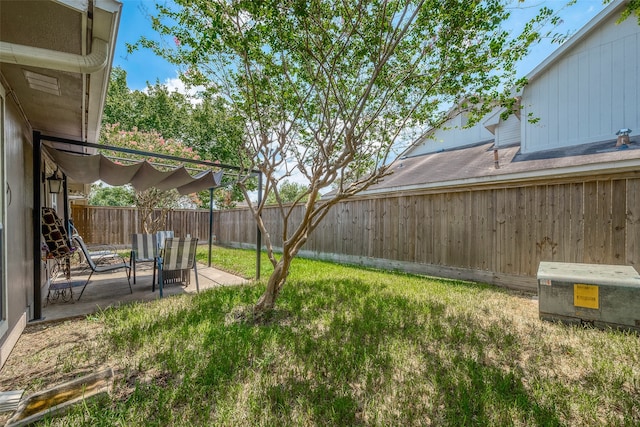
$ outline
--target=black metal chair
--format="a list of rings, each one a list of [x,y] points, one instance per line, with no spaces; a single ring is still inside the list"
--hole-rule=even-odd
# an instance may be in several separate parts
[[[86,281],[78,298],[79,301],[94,272],[95,273],[110,272],[121,268],[125,268],[125,274],[127,278],[131,293],[133,293],[130,278],[130,266],[125,261],[123,257],[117,256],[120,260],[119,262],[108,264],[96,264],[93,259],[87,247],[82,238],[78,235],[74,235],[73,240],[82,251],[91,270],[89,276]]]
[[[58,216],[55,210],[49,207],[42,207],[41,228],[41,232],[45,243],[43,257],[48,284],[47,303],[60,298],[65,302],[70,301],[73,297],[73,288],[70,280],[71,264],[71,258],[74,254],[77,248],[71,246],[68,237],[67,233],[62,221]]]

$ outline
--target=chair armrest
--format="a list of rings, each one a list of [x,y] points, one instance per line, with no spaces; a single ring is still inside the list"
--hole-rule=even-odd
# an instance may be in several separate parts
[[[124,258],[116,251],[115,246],[103,244],[99,244],[97,245],[92,245],[87,247],[89,255],[96,265],[105,263],[109,263],[115,260],[119,261]]]

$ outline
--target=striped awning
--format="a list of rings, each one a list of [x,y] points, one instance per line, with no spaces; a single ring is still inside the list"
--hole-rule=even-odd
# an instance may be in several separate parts
[[[163,191],[169,190],[174,188],[182,195],[195,193],[203,190],[220,186],[223,171],[214,172],[210,169],[199,173],[194,176],[190,175],[184,166],[180,166],[168,171],[162,171],[155,168],[152,164],[145,160],[129,165],[124,165],[113,162],[102,154],[84,155],[66,152],[47,146],[43,146],[46,152],[65,174],[68,177],[77,182],[87,184],[100,181],[113,186],[131,185],[139,192],[153,187]]]

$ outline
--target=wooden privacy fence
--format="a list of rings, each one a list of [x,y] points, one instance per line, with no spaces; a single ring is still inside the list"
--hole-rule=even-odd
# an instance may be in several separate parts
[[[631,265],[640,271],[640,172],[616,175],[586,177],[440,190],[429,190],[353,199],[336,205],[310,237],[302,252],[302,256],[445,277],[479,281],[515,288],[534,290],[539,261],[549,261]],[[73,207],[73,220],[91,243],[127,244],[131,233],[142,228],[135,209],[117,208]],[[214,212],[214,232],[218,242],[232,246],[254,247],[256,239],[256,224],[247,208]],[[208,236],[208,211],[186,211],[173,211],[168,219],[169,228],[180,234],[190,233],[204,239]],[[276,247],[281,247],[283,225],[276,208],[264,211],[263,217]],[[300,205],[291,217],[291,226],[302,217],[303,211]]]
[[[501,186],[418,192],[354,199],[336,205],[309,238],[302,255],[312,257],[389,269],[485,282],[516,288],[532,290],[536,288],[536,274],[540,261],[548,261],[631,265],[640,271],[640,180],[637,173],[605,177],[585,177],[553,181],[521,183]],[[217,213],[216,220],[218,241],[229,244],[252,244],[255,240],[255,224],[247,210],[236,209]],[[275,246],[281,246],[282,223],[274,208],[263,214]],[[292,223],[300,219],[303,212],[301,206],[292,216]]]
[[[72,208],[71,216],[79,233],[88,244],[107,244],[119,246],[130,246],[132,233],[143,233],[142,218],[137,208],[123,207],[103,207],[75,205]],[[179,209],[167,213],[166,230],[173,230],[177,236],[185,236],[189,234],[193,237],[197,237],[204,242],[209,239],[209,210],[195,210]],[[155,210],[154,216],[162,215],[161,210]]]

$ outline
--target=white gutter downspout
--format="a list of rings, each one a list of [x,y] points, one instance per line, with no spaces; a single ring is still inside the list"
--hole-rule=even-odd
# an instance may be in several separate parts
[[[0,62],[21,65],[52,69],[60,71],[91,74],[102,69],[107,65],[108,59],[109,46],[107,42],[98,38],[93,38],[92,43],[92,52],[87,55],[81,55],[10,43],[0,41]]]

